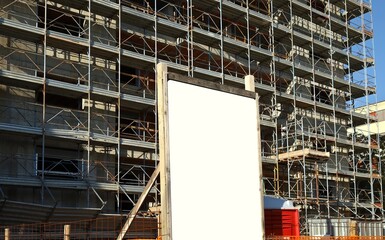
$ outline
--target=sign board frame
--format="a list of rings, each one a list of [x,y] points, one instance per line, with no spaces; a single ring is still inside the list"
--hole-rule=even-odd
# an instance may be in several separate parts
[[[173,223],[172,218],[180,219],[176,212],[180,212],[181,208],[173,212],[172,203],[172,199],[173,195],[171,189],[178,189],[180,192],[182,188],[177,188],[171,187],[177,185],[170,180],[173,178],[171,168],[173,168],[170,159],[170,154],[173,155],[174,149],[170,149],[170,144],[175,143],[179,139],[170,139],[170,127],[175,128],[170,124],[170,111],[175,113],[174,104],[178,100],[174,98],[175,93],[182,90],[183,86],[187,87],[186,94],[190,91],[195,91],[195,86],[200,91],[211,91],[220,92],[218,96],[239,96],[240,99],[253,99],[255,108],[250,112],[254,112],[254,122],[249,127],[251,132],[255,133],[254,140],[252,136],[250,141],[255,143],[255,148],[245,143],[249,148],[245,151],[250,151],[250,155],[255,163],[248,160],[252,164],[255,171],[255,176],[247,178],[252,185],[245,182],[246,188],[242,188],[242,193],[236,193],[242,196],[246,196],[245,193],[250,193],[254,200],[248,202],[251,210],[243,215],[238,212],[242,207],[244,201],[232,202],[229,208],[229,220],[234,222],[234,229],[225,229],[228,239],[234,239],[235,234],[242,238],[241,232],[250,233],[256,233],[252,236],[248,235],[246,239],[263,239],[264,234],[262,183],[262,173],[260,131],[260,126],[258,100],[258,96],[254,91],[254,79],[251,75],[245,78],[246,88],[252,90],[249,91],[234,87],[194,78],[188,77],[173,73],[168,73],[166,64],[160,63],[157,67],[157,88],[159,139],[159,154],[161,194],[161,231],[162,239],[170,240],[173,239],[177,240],[181,239],[180,232],[182,224]],[[255,223],[257,231],[247,229],[239,230],[236,222],[243,221]],[[200,230],[196,228],[199,224],[195,226],[192,221],[189,225],[191,230],[183,239],[188,235],[192,235],[191,232]],[[183,214],[189,215],[189,213],[192,209],[192,205],[186,206],[186,210]],[[200,240],[210,235],[206,233],[199,236]],[[172,89],[171,94],[171,109],[169,109],[170,105],[169,87]],[[245,216],[241,221],[235,217]],[[200,220],[185,219],[200,223]],[[203,221],[205,217],[200,212]],[[199,174],[195,180],[199,180]],[[196,212],[190,212],[193,216]],[[236,234],[230,231],[238,231]],[[171,88],[168,83],[172,83]],[[178,90],[175,89],[176,84]],[[173,138],[175,134],[171,134]],[[198,206],[193,206],[197,209]],[[253,215],[250,219],[250,214]],[[174,203],[175,206],[179,205]]]

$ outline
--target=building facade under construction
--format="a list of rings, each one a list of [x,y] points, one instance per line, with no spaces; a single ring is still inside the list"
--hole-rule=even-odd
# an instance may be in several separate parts
[[[260,104],[264,194],[279,196],[292,201],[300,211],[301,234],[310,234],[311,219],[332,219],[379,220],[383,217],[382,206],[383,202],[378,134],[369,132],[369,124],[376,123],[375,105],[369,105],[376,101],[372,12],[371,0],[87,0],[62,1],[58,0],[2,0],[0,6],[0,223],[70,220],[77,218],[93,218],[100,215],[126,213],[132,209],[158,163],[156,88],[156,64],[165,62],[169,72],[242,88],[247,75],[253,75]],[[157,185],[150,191],[141,210],[161,204]],[[242,123],[241,116],[237,122],[222,131],[237,131],[237,125]],[[234,189],[229,189],[227,194],[240,194]]]

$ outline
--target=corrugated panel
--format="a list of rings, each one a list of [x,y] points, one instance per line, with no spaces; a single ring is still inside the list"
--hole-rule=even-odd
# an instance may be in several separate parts
[[[265,221],[265,235],[268,236],[274,235],[277,236],[299,236],[299,219],[298,210],[294,209],[264,209]]]
[[[359,221],[361,222],[357,222],[357,228],[359,237],[360,236],[383,236],[383,223],[379,221],[364,221],[366,222]]]
[[[349,236],[351,225],[351,220],[349,219],[309,219],[308,224],[309,226],[310,236]]]

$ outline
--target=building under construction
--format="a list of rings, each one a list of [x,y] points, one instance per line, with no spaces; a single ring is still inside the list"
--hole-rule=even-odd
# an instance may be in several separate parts
[[[88,0],[3,0],[0,4],[0,194],[0,223],[11,223],[69,220],[126,213],[132,209],[158,163],[156,88],[156,63],[166,63],[169,72],[243,88],[246,75],[254,75],[260,105],[264,190],[265,195],[275,195],[293,201],[300,211],[301,234],[310,234],[311,219],[351,219],[362,221],[381,219],[383,202],[380,159],[378,155],[378,134],[368,134],[370,123],[376,122],[375,105],[368,105],[376,100],[372,13],[371,0]],[[159,188],[154,187],[146,198],[141,210],[160,204]],[[236,131],[238,122],[223,131]],[[238,194],[232,188],[228,194]],[[361,106],[362,112],[354,111]],[[366,124],[368,128],[357,127]]]

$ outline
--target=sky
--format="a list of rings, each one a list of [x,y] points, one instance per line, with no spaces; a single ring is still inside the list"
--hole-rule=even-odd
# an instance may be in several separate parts
[[[377,101],[385,101],[385,11],[384,13],[385,7],[385,0],[372,0],[372,8],[374,31],[374,43],[375,65],[376,74],[377,92]]]

